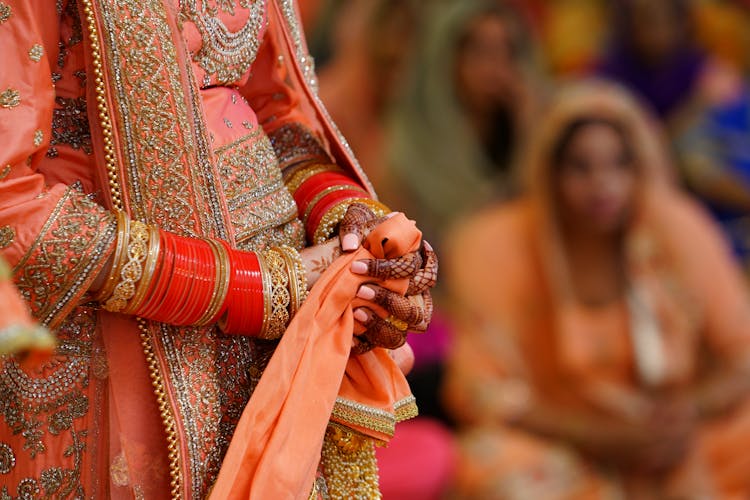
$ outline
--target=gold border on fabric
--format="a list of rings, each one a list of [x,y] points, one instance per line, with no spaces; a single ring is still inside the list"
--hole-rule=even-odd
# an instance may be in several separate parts
[[[50,215],[36,239],[13,269],[14,281],[35,316],[42,325],[54,328],[74,308],[102,267],[113,248],[116,231],[116,223],[113,215],[105,211],[71,186],[63,195]]]
[[[363,404],[340,397],[337,397],[332,412],[331,418],[335,421],[346,425],[363,427],[389,436],[393,436],[395,431],[396,417],[391,413],[380,409],[367,406]]]
[[[225,207],[217,190],[217,177],[211,156],[196,87],[188,74],[184,74],[179,63],[180,50],[173,40],[179,37],[170,12],[161,0],[94,0],[101,24],[103,68],[106,72],[113,105],[114,122],[122,144],[120,148],[124,164],[119,167],[120,185],[124,186],[133,218],[182,234],[228,238]]]
[[[291,55],[301,76],[301,83],[305,88],[308,95],[313,101],[320,114],[319,118],[335,142],[332,146],[337,145],[341,148],[344,162],[339,158],[339,164],[347,164],[356,172],[367,188],[371,196],[377,199],[377,195],[370,181],[358,161],[350,145],[338,128],[328,112],[318,93],[318,87],[313,58],[308,51],[302,34],[301,23],[297,11],[294,0],[275,0],[274,3],[282,16],[286,27],[285,32],[289,41],[293,48]]]

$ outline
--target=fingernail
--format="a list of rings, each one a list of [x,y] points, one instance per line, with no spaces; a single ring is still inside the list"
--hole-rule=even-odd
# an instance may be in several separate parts
[[[357,274],[366,274],[368,269],[368,268],[367,264],[363,261],[354,261],[351,266],[352,273],[353,272]]]
[[[356,250],[359,245],[359,240],[355,233],[349,233],[344,235],[342,239],[342,249],[346,251]]]
[[[386,220],[387,219],[389,219],[399,214],[399,212],[391,212],[385,215]]]
[[[368,316],[366,312],[365,312],[361,309],[356,309],[353,314],[354,318],[358,321],[360,322],[364,322],[368,320]]]
[[[423,243],[424,247],[429,251],[433,251],[433,247],[425,240]]]
[[[375,292],[372,288],[365,286],[361,286],[358,290],[356,295],[360,298],[366,300],[371,300],[376,296]]]

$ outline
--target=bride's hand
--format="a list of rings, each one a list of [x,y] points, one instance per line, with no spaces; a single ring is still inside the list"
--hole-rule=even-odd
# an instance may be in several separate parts
[[[438,270],[438,259],[430,244],[424,241],[421,250],[396,259],[376,259],[357,261],[351,264],[353,272],[367,275],[379,280],[409,278],[409,285],[405,295],[400,295],[374,283],[368,283],[361,286],[356,294],[359,298],[375,303],[387,311],[390,315],[384,319],[375,314],[371,308],[359,307],[354,312],[355,319],[361,323],[366,330],[357,336],[354,353],[365,352],[373,347],[397,348],[405,344],[407,331],[424,332],[432,318],[433,306],[430,290],[435,286]]]
[[[373,283],[360,287],[356,296],[380,306],[390,313],[385,320],[374,313],[373,308],[361,307],[355,311],[355,318],[365,330],[355,337],[354,353],[363,353],[374,347],[397,349],[405,343],[407,331],[424,332],[431,319],[433,308],[430,290],[436,283],[438,268],[437,256],[428,242],[423,242],[419,250],[394,259],[376,259],[356,261],[352,264],[352,271],[379,280],[409,278],[409,286],[404,297]],[[320,276],[343,251],[356,250],[371,231],[388,217],[377,217],[366,205],[354,203],[348,210],[339,228],[341,238],[334,238],[323,244],[303,249],[301,256],[307,272],[308,286],[312,287]]]

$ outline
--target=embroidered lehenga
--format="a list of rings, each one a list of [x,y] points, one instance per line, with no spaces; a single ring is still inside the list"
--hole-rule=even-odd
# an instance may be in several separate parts
[[[0,498],[122,498],[205,497],[215,479],[236,424],[273,350],[275,342],[220,335],[214,327],[177,327],[107,312],[90,302],[87,290],[114,251],[119,227],[111,209],[123,209],[132,218],[184,236],[220,238],[237,248],[256,251],[281,243],[299,249],[312,237],[282,177],[283,168],[305,159],[326,156],[361,187],[362,196],[373,196],[369,183],[316,97],[312,63],[306,51],[292,0],[205,1],[197,0],[88,0],[45,2],[20,0],[0,3],[0,39],[6,52],[0,83],[0,217],[2,254],[13,268],[14,280],[38,321],[56,332],[60,344],[51,360],[29,372],[12,357],[0,358]]]

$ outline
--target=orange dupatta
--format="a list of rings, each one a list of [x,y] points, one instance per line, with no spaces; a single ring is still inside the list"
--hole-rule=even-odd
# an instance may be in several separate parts
[[[310,494],[320,457],[324,434],[336,402],[342,398],[366,406],[374,413],[391,415],[395,424],[399,402],[409,399],[410,390],[403,374],[384,349],[375,349],[363,355],[351,357],[354,298],[359,285],[371,278],[350,272],[353,260],[376,258],[393,258],[417,249],[422,236],[413,222],[399,214],[382,223],[369,235],[361,248],[336,260],[319,280],[289,326],[240,419],[211,495],[213,499],[280,498],[306,498]],[[343,422],[376,439],[387,440],[393,431]],[[387,281],[383,286],[403,294],[409,282],[404,279]]]

